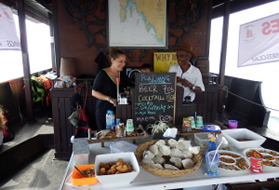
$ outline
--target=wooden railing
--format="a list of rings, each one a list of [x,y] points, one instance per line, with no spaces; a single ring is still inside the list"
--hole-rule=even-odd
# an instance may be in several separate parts
[[[75,93],[73,88],[69,88],[57,89],[53,88],[52,90],[51,88],[52,109],[54,129],[55,152],[55,158],[68,158],[71,156],[72,148],[72,144],[70,143],[70,139],[74,132],[74,128],[71,124],[68,119],[71,113],[71,107],[70,109],[71,102],[71,98]],[[91,128],[94,129],[95,123],[95,106],[96,102],[94,97],[91,94],[91,90],[92,89],[88,88],[88,96],[87,103],[85,108]],[[85,93],[83,90],[81,94],[82,99],[84,99]]]
[[[243,119],[247,120],[249,124],[259,127],[267,127],[270,114],[270,110],[264,107],[265,105],[262,98],[261,86],[262,82],[260,81],[256,81],[248,80],[240,78],[225,76],[225,85],[231,93],[227,94],[224,91],[224,98],[223,102],[226,106],[225,108],[228,113],[232,113],[235,115],[237,115]]]

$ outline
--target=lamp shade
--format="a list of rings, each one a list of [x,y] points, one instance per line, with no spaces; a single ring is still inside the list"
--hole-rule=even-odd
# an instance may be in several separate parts
[[[76,69],[76,63],[74,58],[68,58],[62,57],[60,63],[60,76],[72,76],[76,77],[77,74]]]

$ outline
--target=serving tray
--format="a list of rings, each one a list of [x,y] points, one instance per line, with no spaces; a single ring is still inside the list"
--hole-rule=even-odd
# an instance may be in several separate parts
[[[219,169],[222,170],[234,172],[243,171],[247,171],[249,168],[250,170],[250,163],[249,159],[238,153],[231,151],[222,150],[218,150],[219,155],[220,153]],[[214,153],[216,151],[211,151],[211,153]]]
[[[254,152],[258,152],[262,154],[264,156],[263,161],[263,170],[266,170],[275,169],[279,170],[279,152],[277,152],[273,150],[262,148],[248,148],[243,151],[243,155],[247,157],[249,160],[251,157],[251,153]]]

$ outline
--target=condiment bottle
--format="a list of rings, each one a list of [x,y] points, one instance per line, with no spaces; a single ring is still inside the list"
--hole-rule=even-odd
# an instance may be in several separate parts
[[[121,122],[120,118],[117,118],[116,121],[116,125],[120,124]]]
[[[127,119],[126,126],[126,133],[128,136],[132,134],[134,132],[134,128],[133,119]]]
[[[208,146],[209,150],[208,148],[208,151],[216,150],[216,145],[214,136],[213,135],[210,139]]]

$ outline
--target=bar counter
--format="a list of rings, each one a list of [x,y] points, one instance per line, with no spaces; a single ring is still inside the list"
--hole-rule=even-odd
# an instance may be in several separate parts
[[[71,110],[70,106],[71,102],[71,98],[75,93],[73,88],[68,88],[60,89],[53,88],[51,91],[52,106],[54,129],[55,147],[55,157],[59,159],[70,159],[72,152],[72,145],[69,140],[74,133],[74,128],[69,121],[68,118],[71,114]],[[183,92],[183,87],[177,87],[176,98],[177,100],[175,108],[175,125],[182,126],[182,120],[184,117],[193,116],[196,112],[198,116],[199,115],[203,116],[203,123],[212,123],[216,120],[219,86],[215,84],[216,85],[205,85],[206,89],[203,93],[196,95],[195,101],[189,104],[182,104]],[[96,130],[95,112],[96,102],[96,98],[92,96],[88,96],[85,110],[90,124],[91,129]],[[134,104],[130,103],[129,105],[118,105],[116,108],[116,117],[121,119],[121,121],[125,121],[128,119],[133,118],[134,114]],[[81,96],[84,100],[85,94],[85,90],[82,90]],[[91,94],[91,90],[92,89],[88,88],[88,94]],[[132,95],[132,99],[134,98]]]

